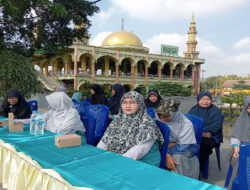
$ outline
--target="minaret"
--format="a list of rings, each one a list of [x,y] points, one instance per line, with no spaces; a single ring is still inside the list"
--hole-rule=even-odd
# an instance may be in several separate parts
[[[188,33],[187,50],[188,51],[184,52],[185,57],[188,58],[194,59],[198,58],[199,53],[200,52],[196,51],[196,46],[198,42],[196,40],[196,34],[197,34],[194,18],[194,12],[192,15],[192,21],[191,21]]]
[[[81,39],[77,39],[79,40],[77,41],[79,45],[89,45],[89,38],[92,36],[90,34],[86,34],[82,36],[85,36]],[[80,24],[82,25],[78,25],[74,24],[74,28],[77,29],[86,28],[86,24],[84,23]]]
[[[124,18],[122,16],[121,22],[122,20],[121,30],[124,31]]]

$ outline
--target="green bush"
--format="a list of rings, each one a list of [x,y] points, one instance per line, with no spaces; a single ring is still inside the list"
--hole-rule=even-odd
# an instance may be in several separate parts
[[[239,116],[241,112],[240,108],[242,108],[244,104],[244,99],[246,95],[247,94],[241,93],[232,93],[228,96],[223,96],[221,100],[223,104],[224,103],[228,103],[229,105],[229,107],[227,108],[223,108],[222,111],[225,116],[225,120],[228,120],[230,125],[230,126],[234,126],[233,125],[235,121]],[[237,104],[239,108],[234,108],[232,107],[233,103],[235,103]]]
[[[158,83],[156,83],[151,85],[150,84],[148,88],[149,90],[154,89],[158,90],[162,97],[163,96],[190,96],[191,94],[192,89],[184,86],[184,85],[178,83],[160,82]]]

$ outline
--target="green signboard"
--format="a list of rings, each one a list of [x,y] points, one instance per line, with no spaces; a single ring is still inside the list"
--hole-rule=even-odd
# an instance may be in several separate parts
[[[170,45],[167,45],[161,44],[161,54],[165,55],[178,56],[179,47]]]

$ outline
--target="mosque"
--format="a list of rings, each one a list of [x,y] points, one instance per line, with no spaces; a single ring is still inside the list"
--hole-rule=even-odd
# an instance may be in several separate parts
[[[63,82],[64,86],[70,86],[77,90],[81,88],[84,83],[88,82],[108,85],[118,83],[131,85],[132,89],[140,85],[146,85],[161,81],[168,82],[182,83],[186,86],[192,86],[194,89],[194,95],[198,94],[200,90],[200,78],[201,64],[204,64],[205,60],[198,57],[199,53],[196,49],[197,42],[196,37],[197,33],[193,14],[188,33],[187,51],[185,51],[183,57],[170,55],[156,54],[149,53],[149,48],[144,47],[139,37],[134,34],[134,33],[123,30],[123,24],[121,30],[110,34],[103,41],[101,47],[89,45],[89,38],[84,38],[77,41],[74,45],[67,48],[58,50],[57,55],[49,60],[45,56],[42,51],[37,51],[32,60],[33,66],[39,66],[40,70],[40,78],[44,85],[49,89],[53,89],[53,85],[58,85]]]

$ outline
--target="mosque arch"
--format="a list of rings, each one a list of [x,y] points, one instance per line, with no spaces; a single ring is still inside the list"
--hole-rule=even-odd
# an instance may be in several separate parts
[[[162,77],[165,78],[169,78],[170,76],[170,72],[172,67],[172,63],[168,62],[166,62],[163,67],[162,70]]]
[[[145,75],[145,68],[148,63],[147,61],[142,59],[142,60],[137,61],[136,66],[136,71],[135,72],[137,77],[144,77]]]
[[[90,74],[91,68],[91,63],[94,62],[94,58],[92,54],[88,53],[83,53],[85,54],[81,54],[79,57],[80,64],[79,65],[79,73],[84,74]]]
[[[194,66],[191,64],[189,64],[184,72],[184,76],[188,78],[192,77],[192,73],[194,69]]]
[[[175,78],[179,78],[182,70],[182,64],[180,63],[176,65],[173,71],[173,77]]]
[[[160,65],[160,62],[158,61],[153,61],[152,63],[151,61],[150,67],[148,69],[148,75],[149,77],[158,76],[158,69]]]
[[[125,58],[121,60],[121,65],[119,67],[119,75],[124,76],[130,76],[131,74],[131,68],[133,64],[133,60],[130,58]]]

